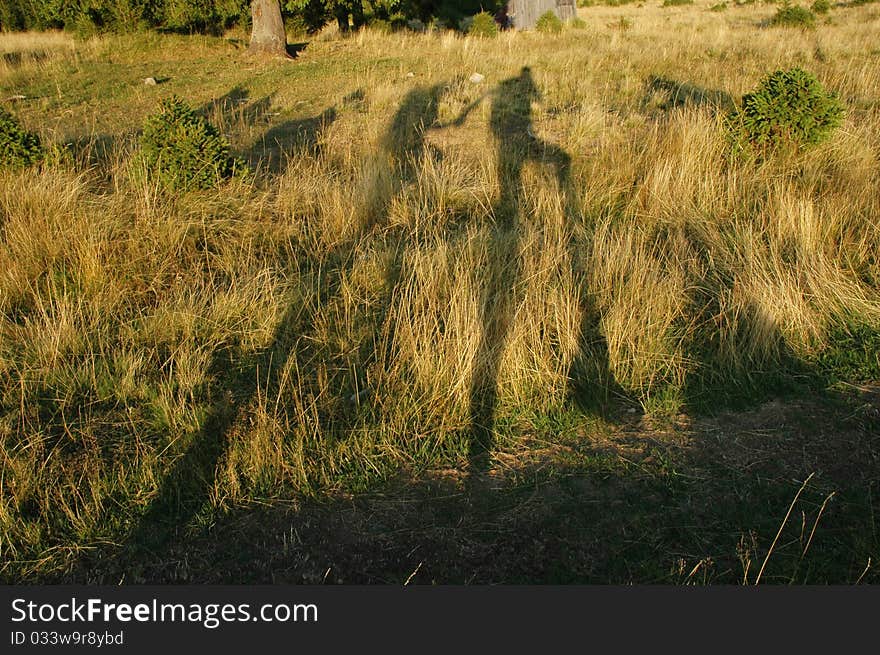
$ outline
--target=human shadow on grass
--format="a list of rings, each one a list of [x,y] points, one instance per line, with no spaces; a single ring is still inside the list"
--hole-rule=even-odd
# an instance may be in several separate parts
[[[283,381],[280,377],[292,359],[302,357],[304,368],[312,362],[317,353],[310,351],[309,336],[315,325],[313,318],[305,314],[305,304],[292,297],[268,345],[257,352],[248,354],[233,347],[217,351],[206,372],[211,388],[211,405],[197,432],[189,436],[185,444],[169,449],[168,457],[176,457],[160,483],[158,490],[114,557],[123,570],[136,560],[163,562],[170,566],[177,566],[176,559],[185,555],[188,532],[197,516],[208,504],[215,486],[217,469],[229,450],[231,439],[246,419],[253,404],[259,397],[278,393]],[[419,133],[436,120],[436,106],[408,96],[404,101],[390,127],[384,143],[389,148],[397,170],[403,171],[411,160],[419,160],[426,145]],[[364,229],[338,245],[312,268],[321,278],[321,297],[315,301],[318,306],[327,306],[339,291],[340,283],[354,263],[353,248],[382,217],[363,222]],[[399,262],[396,270],[389,270],[388,303],[393,294]],[[416,128],[404,138],[401,133],[404,114]],[[355,394],[354,403],[347,402],[345,411],[352,415],[357,413],[358,398]],[[87,559],[78,568],[87,571],[96,565]],[[381,314],[377,318],[377,329],[384,320]],[[359,382],[352,382],[352,387],[357,390]]]
[[[479,304],[480,338],[472,366],[469,399],[470,438],[468,448],[469,468],[476,479],[489,468],[494,441],[495,418],[498,400],[498,379],[501,360],[507,343],[517,302],[516,291],[521,282],[520,239],[523,228],[523,167],[531,161],[552,168],[559,191],[563,198],[563,211],[572,265],[578,267],[581,257],[576,248],[571,228],[581,222],[571,178],[571,156],[560,147],[535,136],[531,104],[542,97],[529,68],[525,66],[518,76],[502,81],[493,92],[490,113],[490,128],[496,148],[496,160],[501,187],[498,201],[493,208],[494,223],[491,227],[485,282]],[[607,349],[600,338],[581,345],[581,351],[589,350],[589,359],[594,365],[591,373],[603,382],[609,381]],[[582,336],[587,338],[596,318],[585,291],[581,299],[583,319]],[[475,102],[463,112],[458,122],[473,108]]]
[[[416,87],[405,95],[380,142],[380,167],[365,203],[368,224],[383,229],[388,247],[392,253],[385,268],[383,298],[380,304],[379,319],[376,323],[377,330],[385,332],[384,352],[375,352],[368,359],[367,365],[375,361],[390,363],[393,356],[394,333],[389,321],[396,298],[396,290],[404,272],[402,268],[405,251],[413,236],[400,229],[388,229],[388,215],[394,199],[408,187],[419,185],[419,173],[427,159],[442,160],[442,152],[428,141],[430,131],[443,128],[439,121],[440,103],[453,84],[444,81],[433,85]],[[374,337],[375,344],[381,340]],[[381,178],[387,175],[387,181]]]
[[[759,564],[799,484],[813,471],[824,471],[828,479],[801,494],[798,509],[816,518],[829,491],[844,489],[845,504],[821,519],[833,539],[814,546],[807,560],[795,526],[789,524],[764,581],[783,582],[790,580],[852,582],[878,543],[867,525],[877,508],[878,429],[870,411],[880,407],[880,395],[866,402],[861,414],[818,399],[760,408],[756,413],[670,429],[654,427],[638,415],[585,435],[579,420],[529,428],[522,452],[504,453],[505,467],[489,467],[496,426],[497,373],[514,295],[503,283],[519,279],[518,239],[507,233],[516,227],[522,188],[506,186],[497,209],[492,262],[480,313],[483,329],[471,389],[470,470],[421,473],[380,480],[356,498],[294,499],[288,504],[242,506],[213,516],[210,525],[193,528],[193,519],[209,501],[217,468],[259,388],[269,395],[281,384],[279,374],[312,323],[292,301],[269,346],[244,361],[231,350],[216,354],[213,367],[217,380],[214,405],[199,431],[181,451],[148,508],[115,559],[90,560],[73,575],[78,581],[129,582],[348,583],[739,582],[745,560]],[[562,151],[531,136],[530,103],[537,93],[528,70],[499,87],[505,94],[493,100],[492,129],[497,138],[498,160],[520,185],[521,168],[532,158],[552,165],[563,189],[568,183],[568,160]],[[586,305],[582,359],[598,348],[598,371],[608,366],[595,311]],[[411,139],[395,139],[395,117],[386,139],[396,158],[427,156],[423,129]],[[399,111],[431,122],[431,91],[404,102]],[[335,255],[346,269],[344,247]],[[330,279],[324,302],[335,292]],[[411,107],[428,107],[423,115]]]

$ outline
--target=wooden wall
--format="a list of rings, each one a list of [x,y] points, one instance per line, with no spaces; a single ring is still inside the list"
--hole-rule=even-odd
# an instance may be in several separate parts
[[[533,28],[538,18],[548,10],[553,10],[563,21],[576,17],[575,0],[509,0],[507,7],[507,14],[512,26],[518,29],[528,29]]]

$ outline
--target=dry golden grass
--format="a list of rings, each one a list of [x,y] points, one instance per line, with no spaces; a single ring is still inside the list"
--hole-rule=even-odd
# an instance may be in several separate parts
[[[78,546],[124,539],[196,438],[219,430],[227,444],[210,466],[206,510],[253,499],[360,486],[403,465],[465,465],[478,382],[493,388],[492,414],[561,407],[576,387],[598,395],[627,393],[649,410],[678,409],[699,377],[734,381],[820,353],[835,328],[853,323],[880,326],[880,163],[880,69],[876,47],[877,13],[870,6],[833,12],[831,22],[812,33],[760,28],[771,6],[710,13],[705,7],[582,9],[588,27],[554,37],[508,33],[495,40],[365,32],[347,40],[323,34],[293,63],[232,67],[236,46],[220,41],[191,46],[202,57],[168,86],[199,104],[235,87],[250,89],[243,106],[266,94],[269,109],[258,116],[215,107],[212,116],[238,148],[258,160],[276,126],[285,158],[279,167],[210,192],[170,197],[140,172],[130,136],[153,99],[141,85],[142,68],[106,92],[99,106],[68,91],[99,74],[89,64],[113,65],[111,80],[135,65],[120,36],[78,45],[59,35],[1,35],[0,52],[62,52],[0,68],[2,95],[34,95],[37,74],[56,81],[72,52],[83,62],[56,96],[19,108],[24,123],[58,142],[93,134],[123,137],[100,158],[97,139],[80,147],[78,167],[0,173],[0,374],[3,492],[0,501],[0,550],[11,576],[70,567]],[[764,160],[731,160],[718,105],[753,88],[766,73],[795,65],[808,67],[848,105],[847,120],[831,141],[809,152]],[[528,65],[540,94],[529,105],[529,120],[544,154],[517,152],[491,122],[513,100],[492,90]],[[131,37],[139,55],[156,68],[175,56],[159,37]],[[518,178],[498,168],[503,156],[520,161]],[[572,159],[567,183],[558,172],[559,150]],[[480,86],[465,81],[476,70],[487,76]],[[404,134],[394,116],[408,106]],[[677,104],[668,84],[684,89]]]

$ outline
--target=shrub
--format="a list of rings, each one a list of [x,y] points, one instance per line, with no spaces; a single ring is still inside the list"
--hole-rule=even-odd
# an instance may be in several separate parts
[[[799,68],[786,71],[778,70],[764,80],[757,90],[744,96],[741,107],[730,116],[738,142],[745,141],[760,148],[774,147],[788,143],[798,148],[819,143],[827,138],[842,121],[844,109],[836,94],[826,91],[813,75]]]
[[[791,27],[795,27],[803,29],[811,29],[815,27],[816,16],[812,11],[798,5],[791,5],[786,2],[771,19],[769,24],[772,26]]]
[[[152,174],[156,174],[164,187],[171,189],[206,189],[217,185],[219,181],[244,170],[244,164],[230,157],[230,146],[214,127],[176,96],[160,102],[159,111],[147,119],[140,141],[144,160]]]
[[[689,5],[693,4],[693,0],[664,0],[662,4],[663,7],[669,7],[676,6]]]
[[[831,9],[831,5],[829,0],[815,0],[811,6],[811,10],[816,14],[824,15],[828,13]]]
[[[22,168],[39,163],[44,157],[44,151],[41,145],[38,135],[28,132],[22,128],[11,114],[0,107],[0,166],[14,168]]]
[[[368,21],[368,27],[376,31],[387,34],[392,32],[392,24],[387,20],[379,18],[373,18]]]
[[[553,10],[548,10],[539,17],[536,23],[535,28],[538,32],[552,34],[557,34],[561,32],[563,28],[563,23]]]
[[[472,17],[466,30],[469,35],[480,37],[495,37],[498,33],[498,27],[492,15],[487,12],[480,12]]]

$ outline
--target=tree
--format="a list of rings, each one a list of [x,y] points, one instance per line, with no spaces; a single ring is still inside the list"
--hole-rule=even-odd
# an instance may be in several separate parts
[[[285,28],[281,13],[279,0],[252,0],[251,4],[252,24],[252,33],[249,48],[250,52],[263,55],[288,57]]]

